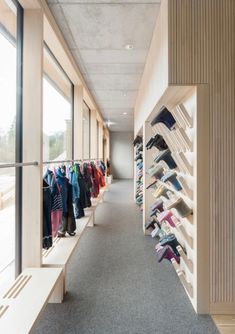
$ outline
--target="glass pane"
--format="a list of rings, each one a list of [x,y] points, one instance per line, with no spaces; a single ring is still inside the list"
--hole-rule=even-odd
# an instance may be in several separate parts
[[[15,162],[15,139],[16,117],[16,68],[17,64],[16,57],[16,9],[14,5],[11,1],[0,0],[0,89],[0,163]],[[15,258],[15,168],[7,168],[5,169],[0,169],[0,226],[1,230],[0,241],[0,293],[5,290],[6,286],[14,280],[15,276],[15,268],[14,264]]]
[[[71,103],[53,83],[44,76],[43,83],[43,151],[43,155],[44,161],[53,160],[64,160],[72,158],[72,107]]]
[[[85,159],[89,159],[90,157],[90,111],[88,107],[84,101],[83,106],[83,158]]]
[[[96,123],[97,129],[97,158],[99,158],[99,124],[98,120],[96,121],[97,125]]]

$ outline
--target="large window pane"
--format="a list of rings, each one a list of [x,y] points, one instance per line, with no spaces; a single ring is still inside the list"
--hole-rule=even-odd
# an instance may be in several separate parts
[[[72,158],[72,85],[59,66],[46,49],[44,51],[44,71],[45,73],[43,81],[43,157],[44,161],[53,160],[64,160]]]
[[[86,104],[87,103],[83,102],[83,158],[85,159],[89,159],[90,157],[90,110]]]
[[[97,131],[97,158],[99,158],[99,129],[100,131],[99,127],[99,123],[97,119],[96,123]]]
[[[15,162],[15,146],[16,124],[16,68],[17,64],[16,43],[17,10],[13,3],[9,1],[0,0],[0,120],[0,163]],[[15,276],[15,188],[15,168],[5,168],[0,170],[0,226],[1,230],[0,239],[0,293],[4,290],[7,284],[14,280]]]

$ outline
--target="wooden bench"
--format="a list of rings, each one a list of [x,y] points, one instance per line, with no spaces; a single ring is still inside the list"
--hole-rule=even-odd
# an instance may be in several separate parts
[[[85,217],[84,217],[75,221],[77,224],[76,235],[71,237],[67,236],[63,238],[56,238],[54,241],[53,246],[49,249],[43,252],[42,263],[43,267],[52,268],[58,268],[56,267],[62,268],[63,272],[63,278],[64,282],[63,287],[64,295],[67,291],[66,282],[66,278],[67,266],[81,238],[81,237],[87,226],[94,227],[95,217],[95,211],[99,203],[103,202],[104,193],[106,189],[101,189],[99,196],[95,199],[92,199],[92,207],[85,209]],[[59,301],[60,296],[55,296],[55,300],[58,302],[62,302],[62,299]]]
[[[30,333],[44,308],[48,302],[57,303],[62,302],[66,289],[66,273],[67,265],[72,256],[81,237],[86,227],[94,225],[94,216],[96,207],[103,200],[104,188],[91,208],[85,209],[85,216],[77,221],[76,235],[72,237],[56,238],[51,248],[43,252],[42,261],[43,268],[27,268],[22,273],[9,288],[7,292],[0,298],[0,333],[9,334],[23,334]]]
[[[67,266],[79,242],[84,231],[87,226],[93,226],[94,220],[94,214],[93,210],[86,210],[86,216],[78,220],[77,221],[77,227],[75,236],[67,236],[63,238],[56,238],[53,243],[53,246],[49,249],[43,252],[42,263],[43,267],[50,268],[61,268],[63,272],[63,294],[65,294],[67,290],[66,287],[66,278]],[[60,296],[54,296],[58,302],[62,302],[63,296],[59,301]]]
[[[62,268],[27,268],[22,273],[15,281],[4,295],[0,299],[0,333],[7,334],[23,334],[30,333],[41,313],[47,304],[55,289],[62,294],[62,287],[61,283],[62,279]]]

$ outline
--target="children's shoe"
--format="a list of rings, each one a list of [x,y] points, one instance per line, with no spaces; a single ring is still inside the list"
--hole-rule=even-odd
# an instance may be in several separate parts
[[[157,164],[158,163],[162,160],[165,162],[170,169],[173,169],[177,167],[177,165],[171,155],[171,151],[168,149],[164,151],[157,156],[154,160]]]
[[[168,210],[164,210],[166,211],[161,212],[158,217],[160,223],[164,222],[162,221],[167,221],[170,226],[175,228],[176,226],[172,219],[173,214],[172,213],[172,212]]]
[[[183,248],[173,233],[169,233],[171,234],[168,234],[162,237],[159,242],[161,246],[164,246],[169,245],[172,249],[176,255],[177,256],[179,257],[180,255],[177,249],[177,246],[181,246],[182,250]]]
[[[165,198],[170,199],[168,193],[169,192],[173,193],[171,192],[173,191],[171,191],[164,186],[165,185],[160,185],[153,194],[153,195],[155,198],[159,198],[160,196],[164,196]]]
[[[157,246],[156,249],[157,259],[159,263],[164,259],[165,259],[171,262],[171,259],[175,259],[177,263],[180,263],[180,257],[176,255],[175,254],[172,249],[169,245],[163,246],[159,245],[161,246]]]
[[[177,176],[176,172],[172,171],[170,171],[166,173],[161,179],[162,182],[166,182],[169,181],[177,191],[183,190],[182,189],[182,187],[177,178]]]
[[[161,198],[158,198],[155,203],[151,206],[151,211],[153,211],[157,209],[159,212],[163,212],[164,210],[163,206],[164,204]]]
[[[190,208],[188,206],[184,201],[182,198],[179,198],[174,201],[174,202],[167,205],[167,209],[175,208],[179,214],[182,218],[186,217],[193,213],[193,210]]]
[[[175,127],[176,123],[176,121],[175,119],[169,110],[164,106],[163,106],[158,113],[151,122],[151,126],[153,126],[157,124],[158,123],[162,123],[170,130],[171,130]]]

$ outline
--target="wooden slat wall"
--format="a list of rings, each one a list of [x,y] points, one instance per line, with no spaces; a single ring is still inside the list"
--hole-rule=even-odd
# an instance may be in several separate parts
[[[210,100],[210,251],[211,313],[235,312],[235,181],[235,0],[169,0],[168,4],[169,24],[169,84],[193,84],[208,83]]]

